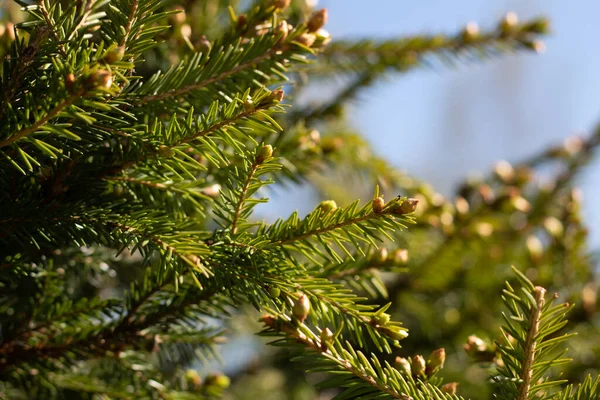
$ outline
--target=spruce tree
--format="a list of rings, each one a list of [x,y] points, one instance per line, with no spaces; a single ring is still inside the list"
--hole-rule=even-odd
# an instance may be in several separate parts
[[[541,51],[548,24],[543,18],[521,22],[510,12],[497,26],[481,31],[473,22],[456,34],[425,35],[381,41],[336,41],[326,32],[327,13],[299,0],[230,1],[88,0],[16,0],[2,10],[0,124],[0,399],[107,399],[318,398],[357,399],[600,399],[596,302],[593,268],[574,178],[591,159],[600,135],[574,139],[515,165],[500,161],[487,179],[466,181],[451,200],[375,155],[345,118],[344,109],[356,95],[384,76],[417,68],[482,60],[515,51]],[[266,207],[274,185],[310,185],[324,198],[308,215],[293,214],[273,222],[261,221],[254,208]],[[230,334],[260,333],[275,349],[261,346],[259,359],[223,374],[213,362]],[[302,95],[341,76],[341,89],[325,100],[301,101]],[[538,171],[554,166],[551,180],[540,181]],[[567,339],[574,346],[565,356]],[[308,389],[306,377],[319,389]]]

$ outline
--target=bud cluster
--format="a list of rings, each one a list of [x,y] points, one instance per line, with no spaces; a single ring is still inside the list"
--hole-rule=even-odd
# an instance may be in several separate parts
[[[432,352],[426,360],[422,355],[416,355],[411,358],[396,357],[395,364],[396,369],[403,375],[411,375],[415,378],[420,379],[426,379],[433,376],[444,367],[446,356],[445,350],[443,347]]]

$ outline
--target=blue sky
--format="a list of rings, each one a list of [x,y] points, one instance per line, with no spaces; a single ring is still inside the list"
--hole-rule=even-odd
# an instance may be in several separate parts
[[[529,0],[513,1],[467,0],[456,2],[444,0],[401,1],[321,0],[319,6],[328,8],[330,17],[327,27],[334,38],[352,38],[369,37],[388,38],[419,33],[458,32],[468,21],[477,21],[482,29],[493,28],[507,11],[515,11],[521,21],[541,14],[552,20],[552,35],[546,39],[547,49],[543,55],[525,54],[509,55],[497,59],[451,69],[419,70],[402,75],[394,75],[362,94],[351,113],[353,122],[370,140],[377,152],[407,171],[434,184],[443,193],[451,193],[452,188],[470,173],[487,171],[499,158],[515,162],[575,134],[589,134],[600,118],[600,52],[595,44],[600,37],[600,2],[591,0],[572,2],[556,0]],[[595,246],[600,245],[600,213],[593,199],[600,195],[599,162],[595,162],[579,179],[584,192],[585,210],[592,229],[592,240]]]

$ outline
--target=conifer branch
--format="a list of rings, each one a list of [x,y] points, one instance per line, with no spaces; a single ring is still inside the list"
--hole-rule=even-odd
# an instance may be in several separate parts
[[[47,114],[32,125],[17,132],[5,139],[0,142],[0,148],[7,146],[35,132],[49,121],[57,116],[66,108],[70,106],[73,102],[79,98],[81,94],[77,93],[78,94],[72,94],[66,98]]]
[[[234,213],[231,225],[231,231],[234,235],[237,231],[237,224],[247,195],[248,189],[260,164],[255,161],[251,166],[250,170],[241,190]]]
[[[56,42],[63,57],[67,59],[67,53],[64,46],[59,37],[55,26],[50,17],[48,10],[46,9],[44,0],[36,0],[37,4],[45,22],[50,31],[53,38]]]
[[[529,327],[524,348],[524,357],[521,374],[521,381],[519,388],[519,394],[516,400],[528,400],[529,398],[531,380],[533,371],[532,370],[536,354],[537,340],[542,312],[545,302],[544,298],[546,291],[544,288],[537,286],[534,290],[535,307],[532,308],[529,318]]]
[[[253,59],[240,64],[229,70],[221,73],[213,77],[209,78],[197,83],[190,84],[178,89],[172,89],[163,93],[145,96],[138,100],[136,104],[140,105],[156,101],[160,101],[172,98],[178,98],[191,91],[200,89],[214,83],[224,80],[237,73],[253,67],[257,64],[269,58],[281,50],[277,47],[269,49],[267,52],[258,56]]]
[[[122,38],[119,44],[120,46],[124,46],[128,39],[130,34],[134,18],[135,18],[138,8],[139,0],[132,0],[131,4],[131,8],[127,23],[125,27],[124,33]]]

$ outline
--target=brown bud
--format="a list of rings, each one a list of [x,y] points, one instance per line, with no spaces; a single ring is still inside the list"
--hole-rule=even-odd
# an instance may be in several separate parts
[[[279,10],[283,10],[285,9],[290,5],[291,1],[292,0],[272,0],[272,6],[276,8],[275,9]]]
[[[408,198],[403,201],[395,206],[392,210],[393,214],[398,215],[402,215],[409,214],[415,211],[417,207],[418,203],[418,200],[413,198]]]
[[[502,160],[497,163],[494,168],[494,172],[504,183],[508,183],[513,181],[515,177],[515,171],[512,165],[506,161]]]
[[[185,10],[181,7],[177,7],[172,11],[176,11],[178,12],[170,15],[169,16],[170,21],[174,24],[180,24],[186,21],[186,14]]]
[[[273,90],[270,95],[271,100],[276,102],[280,102],[283,100],[284,96],[284,90],[280,89],[275,89],[277,90]]]
[[[405,358],[401,357],[396,357],[395,362],[395,366],[398,371],[402,374],[409,375],[412,373],[411,368],[410,362]]]
[[[423,356],[419,355],[417,355],[412,358],[412,371],[414,376],[417,377],[422,376],[425,374],[426,368],[426,362]]]
[[[385,262],[388,258],[388,250],[384,247],[380,247],[382,248],[377,249],[373,257],[373,261],[376,263],[380,264]]]
[[[409,257],[409,253],[407,249],[397,249],[394,253],[393,257],[393,261],[398,264],[406,264],[408,261]]]
[[[326,328],[320,332],[321,349],[324,351],[327,350],[328,345],[332,342],[334,338],[334,334],[333,333],[329,328]]]
[[[283,42],[287,37],[290,29],[289,24],[285,21],[281,21],[277,26],[275,30],[275,33],[281,35],[281,36],[278,42],[279,43]]]
[[[439,349],[435,350],[429,355],[427,362],[427,366],[426,371],[427,376],[430,376],[434,374],[438,371],[443,368],[445,361],[446,355],[444,347]]]
[[[463,347],[469,356],[476,357],[482,353],[488,352],[488,346],[483,340],[478,337],[474,335],[470,335],[467,339],[467,343]]]
[[[310,310],[310,301],[306,295],[301,294],[296,301],[293,306],[292,311],[293,316],[297,319],[302,323],[306,319],[309,314]]]
[[[457,392],[458,383],[456,382],[453,382],[445,384],[439,389],[444,393],[451,394],[451,395],[455,395]]]
[[[164,145],[160,145],[157,150],[157,152],[160,157],[169,158],[173,157],[174,155],[174,151],[168,146]]]
[[[296,42],[306,47],[311,47],[314,43],[316,40],[316,36],[313,34],[309,33],[306,33],[302,34],[296,38],[295,39]]]
[[[384,199],[382,197],[378,197],[374,199],[372,203],[373,211],[378,214],[382,212],[385,205]]]
[[[117,62],[122,60],[125,54],[125,46],[118,46],[107,53],[104,58],[104,61],[110,64],[113,63]]]
[[[73,91],[74,86],[76,79],[74,75],[75,74],[70,73],[66,75],[65,80],[65,86],[68,91],[71,92]]]
[[[260,164],[266,161],[271,158],[273,153],[273,149],[271,145],[264,145],[260,149],[256,159],[256,164]]]
[[[247,22],[247,17],[243,14],[242,14],[238,16],[237,21],[237,26],[239,29],[243,29],[246,26]]]
[[[315,12],[310,18],[307,23],[307,28],[308,32],[316,32],[326,24],[328,18],[328,14],[327,9],[322,9]]]
[[[205,35],[203,35],[195,42],[195,46],[198,51],[199,52],[204,53],[208,53],[210,50],[212,46],[210,41],[209,41]]]
[[[105,70],[98,70],[86,79],[86,83],[89,88],[94,89],[109,90],[112,86],[113,80],[112,75],[109,71]]]

